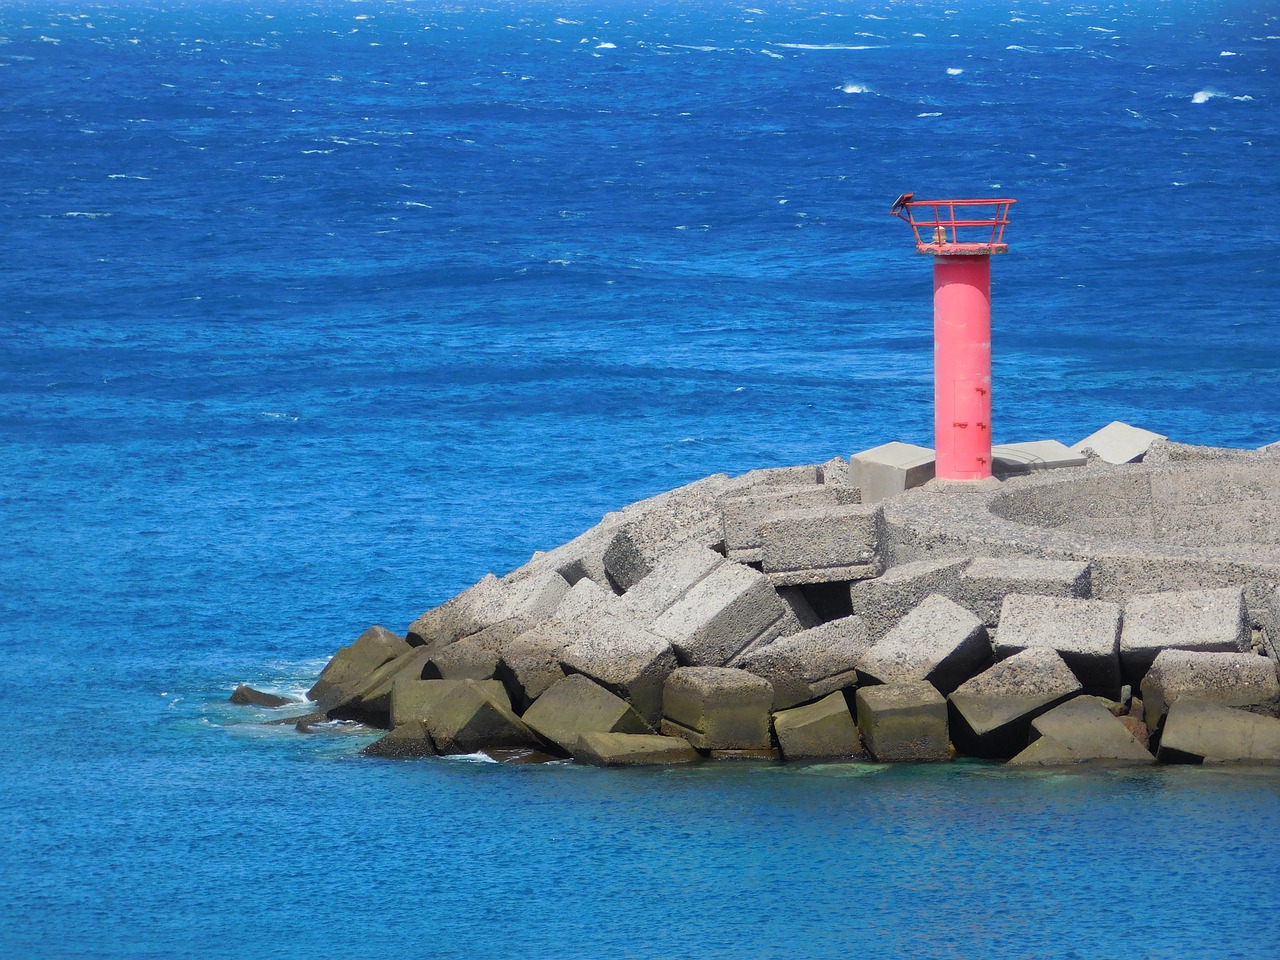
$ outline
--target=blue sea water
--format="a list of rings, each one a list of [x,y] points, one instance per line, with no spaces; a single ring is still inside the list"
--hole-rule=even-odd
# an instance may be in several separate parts
[[[0,8],[0,692],[7,715],[0,757],[0,956],[13,957],[323,956],[522,957],[1280,957],[1280,778],[1188,768],[1124,774],[1014,776],[978,763],[926,768],[724,766],[623,772],[438,760],[399,764],[360,757],[367,736],[337,728],[308,738],[224,701],[237,682],[299,693],[332,652],[374,621],[396,629],[489,571],[505,572],[629,502],[713,472],[821,461],[893,439],[930,442],[930,266],[886,209],[897,194],[1016,197],[1010,253],[994,262],[995,439],[1076,439],[1117,418],[1190,442],[1250,446],[1280,439],[1280,10],[1245,2],[597,2],[4,1]]]

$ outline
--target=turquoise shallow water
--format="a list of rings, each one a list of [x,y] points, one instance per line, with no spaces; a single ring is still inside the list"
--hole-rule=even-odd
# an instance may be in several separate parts
[[[1278,956],[1275,777],[1182,769],[1123,775],[1012,777],[992,768],[727,767],[622,773],[443,761],[395,764],[359,758],[364,736],[268,730],[223,701],[237,682],[300,692],[334,650],[374,622],[396,629],[489,571],[505,572],[629,502],[710,473],[825,460],[893,439],[929,442],[929,270],[886,207],[901,191],[1017,196],[1009,255],[995,262],[995,439],[1077,439],[1116,417],[1192,442],[1255,445],[1279,439],[1277,18],[1272,9],[1229,2],[1046,5],[616,3],[20,2],[0,6],[0,266],[0,697],[10,718],[0,756],[0,956],[312,955],[742,957],[781,956]]]

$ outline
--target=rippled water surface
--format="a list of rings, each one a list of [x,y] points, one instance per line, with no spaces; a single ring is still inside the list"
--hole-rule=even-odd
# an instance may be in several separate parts
[[[1088,776],[1009,776],[994,768],[736,767],[617,772],[450,761],[386,763],[357,756],[367,737],[336,728],[309,738],[254,723],[263,715],[222,703],[236,682],[300,692],[330,653],[374,621],[396,629],[488,571],[505,572],[631,501],[710,473],[825,460],[893,439],[930,442],[930,274],[887,207],[897,194],[1016,197],[1009,255],[995,261],[995,439],[1073,441],[1118,418],[1191,442],[1253,446],[1280,439],[1278,14],[1266,4],[724,3],[151,2],[0,5],[0,530],[0,694],[11,718],[0,761],[0,954],[18,957],[316,955],[733,957],[1280,956],[1277,779],[1207,770]]]

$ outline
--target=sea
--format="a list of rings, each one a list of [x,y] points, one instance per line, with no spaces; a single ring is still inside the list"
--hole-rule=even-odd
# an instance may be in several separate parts
[[[716,472],[825,461],[893,440],[931,445],[931,268],[889,206],[895,198],[1015,198],[1006,255],[993,259],[994,439],[1075,441],[1118,419],[1191,443],[1251,447],[1280,440],[1280,7],[1265,0],[917,0],[117,0],[0,0],[0,879],[0,957],[26,958],[1091,958],[1280,957],[1280,774],[1215,768],[1033,774],[972,762],[933,766],[719,764],[631,770],[497,764],[480,757],[395,762],[361,756],[368,729],[332,723],[309,735],[263,724],[274,712],[226,702],[237,683],[301,697],[330,655],[375,622],[396,630],[489,572],[503,574],[636,500]]]

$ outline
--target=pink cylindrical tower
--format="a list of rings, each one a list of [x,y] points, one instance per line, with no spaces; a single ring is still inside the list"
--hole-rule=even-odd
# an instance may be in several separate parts
[[[918,252],[934,256],[934,357],[936,477],[948,480],[980,480],[991,476],[991,338],[990,255],[1008,252],[1002,237],[1012,199],[914,201],[913,194],[904,194],[894,204],[891,212],[911,225],[916,236]]]

